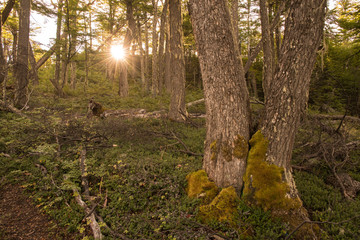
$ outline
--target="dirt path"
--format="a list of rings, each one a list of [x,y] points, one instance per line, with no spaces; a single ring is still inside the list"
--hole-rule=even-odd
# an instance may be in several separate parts
[[[25,196],[19,186],[12,185],[8,185],[0,188],[0,239],[9,240],[20,240],[22,239],[27,240],[68,239],[65,235],[63,231],[55,227],[54,223],[51,222],[48,217],[41,213],[31,202],[29,198]]]

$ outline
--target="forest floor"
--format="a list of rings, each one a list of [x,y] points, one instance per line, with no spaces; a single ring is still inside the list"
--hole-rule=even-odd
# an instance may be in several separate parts
[[[0,238],[4,240],[32,239],[41,240],[53,239],[56,236],[65,236],[64,230],[58,227],[50,220],[48,216],[42,213],[23,192],[21,186],[17,185],[7,185],[0,188]],[[65,239],[71,239],[68,235]]]

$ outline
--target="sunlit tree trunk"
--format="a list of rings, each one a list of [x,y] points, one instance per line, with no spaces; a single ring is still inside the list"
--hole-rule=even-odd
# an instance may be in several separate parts
[[[63,7],[63,0],[58,0],[58,6],[57,21],[56,40],[55,45],[56,43],[55,52],[55,68],[54,85],[56,92],[57,96],[63,96],[64,94],[63,89],[60,83],[61,75],[60,77],[61,63],[61,35],[62,19],[63,13],[62,15]],[[62,53],[65,54],[67,53]]]
[[[19,21],[19,35],[17,57],[15,67],[15,73],[17,81],[17,86],[16,93],[15,102],[18,107],[22,107],[26,104],[27,100],[28,75],[28,61],[29,43],[30,21],[30,6],[31,0],[20,0]]]
[[[136,35],[135,36],[136,30],[136,24],[133,13],[133,1],[131,0],[127,0],[126,3],[127,10],[126,11],[126,15],[128,26],[123,45],[126,52],[128,55],[130,49],[131,43],[133,39]],[[121,65],[119,79],[119,92],[118,92],[120,97],[127,97],[129,93],[128,76],[128,63],[124,61]],[[130,59],[128,56],[127,60],[130,61]]]
[[[138,29],[138,41],[140,56],[140,73],[142,88],[144,90],[146,89],[145,68],[145,56],[142,39],[142,34],[140,21],[139,19],[137,23]]]
[[[204,87],[206,111],[206,136],[203,167],[210,177],[219,187],[234,186],[239,192],[243,184],[243,175],[245,171],[248,147],[250,114],[249,107],[249,98],[242,66],[237,56],[232,31],[230,14],[225,1],[219,0],[208,1],[202,0],[190,0],[191,10],[190,12],[198,51]]]
[[[169,114],[169,118],[175,120],[180,121],[184,119],[184,114],[187,114],[185,106],[185,64],[183,42],[182,18],[181,11],[181,0],[174,0],[169,2],[170,22],[170,49],[171,55],[170,59],[171,65],[171,82],[172,86],[170,106]]]
[[[158,34],[157,30],[158,14],[158,9],[157,4],[158,6],[158,0],[152,0],[153,10],[152,34],[152,79],[151,90],[153,95],[156,96],[159,92],[159,78],[158,70],[159,72],[158,61],[158,56],[157,52],[158,42]]]
[[[149,63],[149,37],[148,33],[149,29],[149,25],[147,21],[145,24],[145,67],[144,65],[145,70],[146,86],[146,91],[149,92],[150,92],[150,88],[151,84],[149,74],[150,70]]]
[[[159,77],[158,75],[159,87],[160,92],[163,88],[165,83],[164,84],[165,64],[165,53],[164,49],[165,43],[166,25],[167,21],[168,3],[169,0],[165,0],[161,16],[160,33],[158,57],[158,64],[157,62],[158,71]]]
[[[165,39],[166,43],[165,48],[165,68],[164,73],[165,87],[167,92],[170,93],[171,93],[171,64],[170,60],[171,56],[170,47],[170,22],[168,17],[165,31]]]
[[[68,11],[70,15],[68,16],[69,20],[69,25],[68,27],[70,31],[69,32],[69,51],[70,59],[69,57],[70,63],[69,61],[70,69],[70,84],[73,90],[74,89],[76,88],[77,81],[76,76],[77,68],[76,57],[77,53],[76,52],[77,44],[78,32],[77,34],[78,29],[77,22],[77,11],[79,0],[69,0],[69,6],[68,4],[69,9]]]

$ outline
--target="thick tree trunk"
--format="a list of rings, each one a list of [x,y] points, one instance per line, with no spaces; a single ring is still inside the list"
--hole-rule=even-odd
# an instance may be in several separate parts
[[[243,184],[243,176],[246,166],[246,159],[248,151],[249,127],[250,114],[249,107],[249,98],[243,71],[242,67],[239,60],[236,56],[235,46],[232,34],[230,14],[225,1],[221,0],[190,0],[190,12],[199,55],[199,59],[201,68],[205,94],[206,116],[206,126],[207,130],[206,137],[203,167],[210,177],[219,187],[234,186],[239,192]]]
[[[27,100],[28,73],[28,61],[29,43],[30,21],[30,6],[31,0],[20,0],[19,29],[19,35],[17,57],[15,67],[15,72],[17,81],[16,102],[15,100],[17,106],[22,107],[26,104]]]
[[[185,62],[184,58],[183,37],[182,25],[181,4],[181,0],[174,0],[169,2],[170,20],[170,44],[171,58],[170,60],[172,69],[171,72],[172,89],[171,93],[171,97],[169,114],[169,118],[178,121],[184,120],[183,114],[186,114],[185,101]]]
[[[320,0],[291,0],[289,6],[290,10],[285,23],[285,29],[282,50],[282,54],[279,60],[279,67],[276,72],[273,80],[267,91],[268,93],[265,103],[265,118],[263,122],[262,131],[269,142],[266,160],[280,167],[284,168],[286,180],[290,187],[290,192],[293,197],[297,197],[295,185],[291,173],[291,167],[290,163],[293,147],[295,135],[299,124],[300,118],[306,108],[308,99],[310,79],[313,68],[316,58],[317,49],[321,41],[324,23],[326,1]]]

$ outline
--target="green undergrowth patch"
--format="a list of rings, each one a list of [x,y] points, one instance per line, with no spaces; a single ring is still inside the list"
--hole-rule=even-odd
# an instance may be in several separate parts
[[[358,196],[353,200],[345,200],[339,189],[337,189],[325,183],[323,179],[310,173],[302,172],[295,172],[296,183],[305,207],[308,209],[313,220],[317,221],[328,222],[320,225],[320,227],[324,230],[322,239],[357,239],[360,234],[360,222],[358,217],[360,210],[360,197]]]

